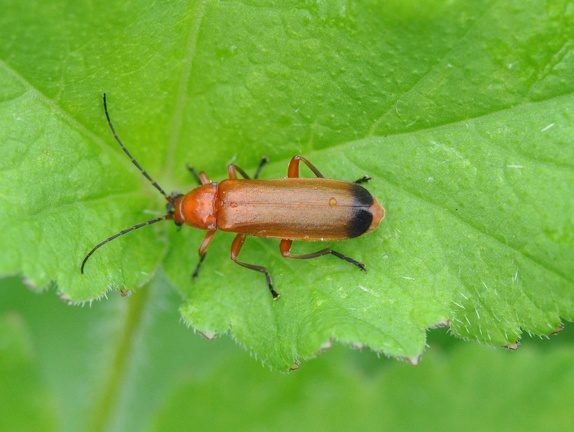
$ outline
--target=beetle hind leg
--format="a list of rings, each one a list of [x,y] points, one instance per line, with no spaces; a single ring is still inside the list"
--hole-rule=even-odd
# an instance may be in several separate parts
[[[356,184],[360,184],[369,182],[372,178],[366,175],[361,178],[353,182]]]
[[[326,248],[321,250],[314,253],[304,254],[291,254],[290,250],[292,245],[292,240],[282,239],[280,245],[280,249],[282,256],[286,258],[299,259],[309,259],[318,257],[330,254],[338,258],[348,262],[356,266],[362,271],[366,272],[367,270],[366,266],[363,264],[330,248]]]

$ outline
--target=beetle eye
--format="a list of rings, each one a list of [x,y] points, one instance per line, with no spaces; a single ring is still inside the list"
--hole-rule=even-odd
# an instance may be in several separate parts
[[[175,210],[175,207],[173,203],[169,202],[166,205],[166,213],[172,215],[170,214],[174,214]]]
[[[170,200],[167,202],[166,207],[166,212],[168,215],[172,215],[176,212],[175,211],[174,201],[178,198],[182,196],[182,194],[178,192],[174,192],[170,194]]]

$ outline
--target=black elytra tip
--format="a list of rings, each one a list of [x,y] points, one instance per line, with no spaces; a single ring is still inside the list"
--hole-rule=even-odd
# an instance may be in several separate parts
[[[357,237],[367,232],[373,221],[373,217],[370,208],[374,203],[374,198],[365,188],[355,183],[353,183],[351,192],[354,200],[352,215],[347,227],[347,233],[349,238]]]

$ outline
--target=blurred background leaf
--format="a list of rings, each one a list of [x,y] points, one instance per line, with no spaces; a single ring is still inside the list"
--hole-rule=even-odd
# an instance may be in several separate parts
[[[429,332],[429,349],[417,367],[376,356],[367,350],[359,352],[336,347],[289,374],[281,374],[262,367],[226,338],[210,341],[192,334],[181,325],[176,309],[180,297],[159,284],[144,288],[139,294],[146,297],[146,308],[134,322],[132,301],[117,294],[84,308],[70,307],[51,295],[37,295],[19,284],[18,279],[4,279],[0,284],[0,377],[0,399],[3,403],[2,430],[153,430],[164,431],[187,430],[308,430],[331,431],[358,427],[368,430],[407,430],[418,431],[459,429],[486,431],[501,428],[507,430],[538,431],[546,427],[568,430],[574,426],[570,402],[574,396],[574,333],[570,325],[551,341],[527,337],[517,352],[466,343],[448,336],[445,329]]]

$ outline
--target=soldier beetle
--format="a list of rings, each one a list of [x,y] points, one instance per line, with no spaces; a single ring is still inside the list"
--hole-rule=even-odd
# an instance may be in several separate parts
[[[82,275],[87,261],[94,252],[102,246],[120,236],[163,220],[173,220],[177,226],[187,225],[207,231],[199,249],[199,261],[192,275],[195,280],[206,255],[206,251],[217,230],[237,233],[231,247],[231,259],[239,265],[265,274],[269,290],[274,299],[280,298],[275,290],[267,267],[246,263],[237,259],[247,236],[251,236],[280,239],[280,251],[283,257],[295,259],[308,259],[330,254],[354,265],[363,271],[367,271],[365,265],[328,247],[313,253],[303,254],[291,254],[292,241],[338,241],[357,237],[376,228],[385,215],[384,210],[373,196],[359,184],[371,180],[366,176],[353,183],[325,178],[317,168],[302,156],[294,156],[289,163],[287,179],[257,180],[262,168],[269,158],[263,157],[252,180],[243,169],[233,164],[227,165],[228,178],[218,183],[212,182],[204,172],[197,173],[192,167],[187,167],[200,185],[186,194],[174,193],[168,196],[155,180],[141,167],[121,141],[111,121],[104,93],[103,98],[105,115],[114,138],[136,167],[167,200],[165,215],[136,225],[121,231],[96,245],[86,256],[81,265]],[[299,163],[302,162],[315,174],[316,178],[299,178]]]

